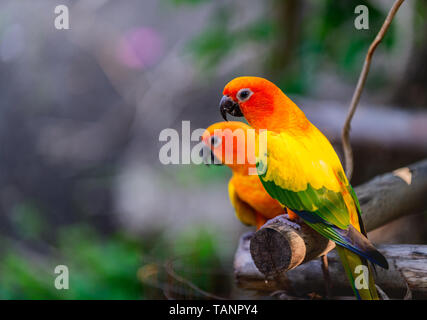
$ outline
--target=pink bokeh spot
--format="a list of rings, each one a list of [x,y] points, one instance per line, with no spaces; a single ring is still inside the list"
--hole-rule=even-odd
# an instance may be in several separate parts
[[[159,33],[154,30],[153,28],[141,27],[127,31],[121,39],[118,48],[118,58],[121,63],[131,68],[141,69],[153,65],[160,57],[164,51],[164,45],[163,40]]]

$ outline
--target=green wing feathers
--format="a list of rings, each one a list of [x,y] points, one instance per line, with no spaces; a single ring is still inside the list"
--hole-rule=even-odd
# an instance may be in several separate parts
[[[274,198],[297,214],[308,225],[325,237],[337,243],[337,249],[356,296],[360,299],[379,299],[368,261],[388,269],[388,264],[385,258],[372,244],[367,238],[361,217],[360,205],[356,195],[345,175],[338,157],[330,144],[322,134],[312,137],[298,136],[292,137],[284,133],[268,135],[268,147],[265,164],[261,158],[257,165],[259,176],[266,191]],[[369,271],[369,283],[368,287],[360,289],[356,287],[358,276],[357,271],[362,273],[361,269]]]

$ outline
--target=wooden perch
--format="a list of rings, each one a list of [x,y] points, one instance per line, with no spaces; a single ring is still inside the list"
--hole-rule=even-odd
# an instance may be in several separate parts
[[[377,228],[405,215],[421,213],[427,209],[427,203],[426,199],[427,191],[427,158],[410,166],[398,169],[390,173],[378,176],[370,181],[355,188],[363,213],[362,217],[368,232]]]
[[[325,238],[305,224],[301,223],[301,229],[297,230],[278,221],[263,227],[254,234],[250,243],[250,251],[256,266],[260,271],[266,275],[274,275],[294,268],[303,263],[326,254],[335,247],[335,243]]]
[[[376,268],[377,272],[376,282],[389,297],[402,299],[407,291],[407,284],[414,299],[427,299],[427,245],[381,245],[377,247],[386,257],[390,266],[389,271],[381,268]],[[283,290],[283,284],[274,277],[266,276],[259,271],[252,260],[249,248],[250,237],[246,234],[240,241],[234,263],[235,277],[240,288],[267,292]],[[287,282],[293,294],[297,296],[302,296],[312,292],[323,293],[325,287],[320,259],[315,259],[287,272]],[[332,287],[333,296],[343,295],[352,296],[352,292],[344,270],[335,251],[328,254],[330,280]]]
[[[249,264],[248,258],[254,267],[256,266],[265,276],[276,276],[281,274],[330,251],[334,248],[334,244],[316,233],[303,223],[301,229],[297,230],[290,226],[278,221],[259,229],[252,237],[250,245],[251,259],[249,253],[249,242],[241,245],[235,259],[236,274],[241,284],[248,268],[242,268],[242,261]],[[358,195],[362,209],[362,215],[366,229],[370,231],[404,215],[419,213],[426,209],[425,195],[427,194],[427,159],[407,167],[379,176],[355,189]],[[317,261],[304,266],[303,270],[309,270],[311,266]],[[264,276],[257,280],[261,279],[264,284]],[[252,274],[247,274],[249,280]],[[324,279],[320,275],[319,279]],[[302,271],[301,267],[297,270]],[[262,285],[266,288],[267,284]]]

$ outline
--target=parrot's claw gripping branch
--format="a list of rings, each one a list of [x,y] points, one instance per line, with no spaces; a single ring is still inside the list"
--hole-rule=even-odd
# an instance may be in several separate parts
[[[275,217],[275,218],[269,220],[265,223],[263,227],[265,227],[272,224],[276,222],[279,222],[288,225],[296,230],[300,230],[301,229],[301,225],[295,222],[293,222],[289,219],[289,215],[287,214],[283,214],[285,215],[280,215]]]

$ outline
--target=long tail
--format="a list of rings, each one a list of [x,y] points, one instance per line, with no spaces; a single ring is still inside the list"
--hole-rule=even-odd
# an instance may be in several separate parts
[[[359,300],[379,300],[378,294],[376,289],[372,271],[372,267],[369,265],[367,260],[347,249],[338,245],[336,247],[341,260],[350,282],[355,295]]]

